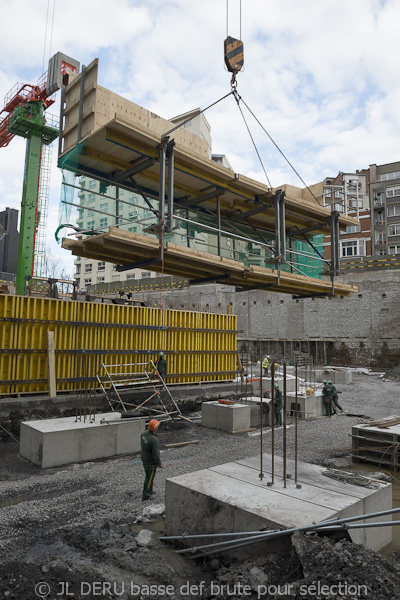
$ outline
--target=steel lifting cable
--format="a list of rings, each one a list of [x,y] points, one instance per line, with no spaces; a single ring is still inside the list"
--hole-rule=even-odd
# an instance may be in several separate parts
[[[241,100],[247,109],[260,126],[277,149],[307,189],[319,205],[320,203],[318,199],[292,164],[268,132],[254,113],[243,99],[237,92],[236,90],[233,90],[235,99],[239,105],[239,101]]]
[[[239,0],[239,38],[241,41],[242,37],[241,35],[242,27],[242,0]],[[227,0],[226,7],[226,37],[228,37],[229,13],[229,0]]]
[[[235,88],[232,92],[235,99],[237,103],[238,107],[243,119],[252,142],[258,157],[266,178],[268,183],[269,188],[273,187],[272,186],[263,163],[259,152],[254,139],[251,132],[240,105],[239,101],[241,98],[239,94],[237,92]]]

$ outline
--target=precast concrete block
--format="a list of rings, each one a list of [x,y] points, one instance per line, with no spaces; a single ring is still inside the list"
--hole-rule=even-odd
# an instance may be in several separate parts
[[[242,398],[242,403],[250,405],[250,427],[260,427],[261,419],[260,402],[261,398],[252,396],[253,397],[246,397]],[[270,421],[269,418],[269,410],[270,399],[264,398],[262,399],[263,407],[263,426],[268,426]]]
[[[120,454],[135,453],[140,451],[140,435],[145,429],[145,421],[141,419],[131,420],[120,419],[120,413],[113,412],[104,414],[98,414],[93,422],[89,418],[78,420],[74,417],[36,421],[21,422],[20,448],[19,446],[20,455],[42,468],[46,468],[109,457]],[[104,419],[105,423],[100,422]]]
[[[237,431],[250,428],[250,406],[238,403],[232,404],[222,404],[217,401],[202,403],[202,426],[223,431],[230,432]]]
[[[286,382],[286,388],[287,392],[296,392],[296,378],[291,375],[287,375]],[[271,390],[271,377],[262,377],[262,388],[263,392],[268,391],[266,390]],[[280,390],[283,391],[283,387],[284,381],[282,377],[274,377],[274,383],[278,383]],[[258,382],[258,389],[261,389],[261,379]]]
[[[329,374],[329,377],[335,385],[348,385],[352,383],[352,372],[343,370],[344,371],[335,371]]]
[[[298,417],[302,419],[310,419],[326,415],[325,406],[322,396],[322,390],[316,390],[313,396],[308,396],[305,394],[297,394],[297,403]],[[287,416],[295,416],[296,406],[296,400],[295,393],[287,393],[287,410],[286,412]]]

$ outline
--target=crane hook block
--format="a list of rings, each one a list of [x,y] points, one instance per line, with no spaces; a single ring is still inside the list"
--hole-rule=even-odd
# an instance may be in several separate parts
[[[226,66],[229,72],[233,73],[235,75],[242,69],[244,62],[244,55],[243,42],[232,37],[228,36],[224,42],[224,57]]]

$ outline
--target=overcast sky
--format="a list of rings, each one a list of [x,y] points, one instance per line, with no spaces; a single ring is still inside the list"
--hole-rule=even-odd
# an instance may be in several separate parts
[[[399,160],[400,106],[399,58],[400,54],[400,0],[242,0],[241,32],[245,54],[245,70],[238,75],[238,91],[249,106],[307,183],[311,184],[338,173]],[[119,0],[113,3],[105,0],[12,0],[0,0],[3,18],[2,34],[0,38],[0,99],[18,82],[34,83],[47,68],[48,57],[60,51],[87,65],[96,57],[100,59],[98,83],[167,119],[197,107],[204,108],[230,91],[230,74],[224,70],[223,43],[227,33],[226,0]],[[265,177],[235,102],[231,96],[205,113],[212,129],[213,153],[226,154],[234,170],[264,182]],[[8,147],[0,149],[0,207],[20,208],[26,141],[16,137]],[[246,115],[272,186],[288,183],[303,186],[297,177],[252,118]],[[52,241],[57,226],[61,175],[55,165],[52,174],[48,235],[48,244],[53,255],[60,257],[72,274],[72,258]],[[239,0],[229,0],[229,36],[240,37]],[[49,111],[58,113],[58,102]],[[55,142],[53,150],[55,164],[57,147]]]

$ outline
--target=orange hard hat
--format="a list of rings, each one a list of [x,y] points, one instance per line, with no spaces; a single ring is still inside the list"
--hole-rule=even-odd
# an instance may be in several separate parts
[[[157,431],[160,425],[160,423],[158,420],[154,419],[152,419],[148,424],[148,429],[153,432]]]

